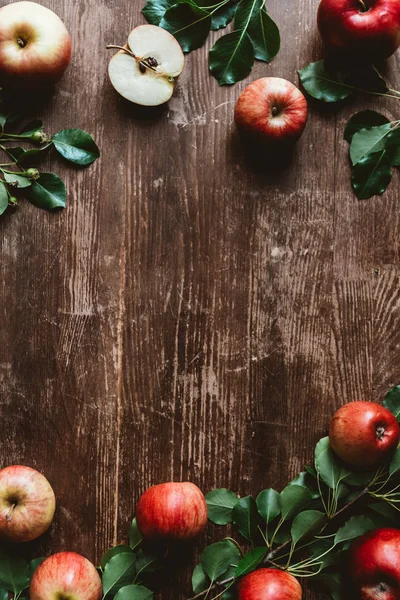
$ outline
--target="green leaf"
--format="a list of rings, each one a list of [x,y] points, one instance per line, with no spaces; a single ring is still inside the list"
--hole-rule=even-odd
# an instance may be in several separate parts
[[[399,511],[397,509],[390,505],[385,501],[380,501],[369,505],[368,508],[370,509],[379,515],[384,517],[387,520],[398,526],[399,515]]]
[[[42,153],[46,151],[51,147],[53,146],[52,142],[49,142],[49,143],[45,145],[38,148],[32,148],[28,150],[25,150],[20,156],[18,160],[19,164],[23,162],[28,158],[35,156]]]
[[[313,63],[311,63],[301,70],[298,71],[301,82],[304,88],[309,95],[317,99],[327,103],[336,102],[344,99],[351,95],[354,90],[342,81],[340,74],[327,71],[323,60]]]
[[[344,138],[347,142],[351,143],[353,137],[356,133],[362,129],[369,128],[386,124],[390,122],[385,116],[373,110],[364,110],[353,115],[349,120],[346,125],[344,133]]]
[[[352,185],[358,199],[367,199],[375,195],[381,195],[387,189],[392,177],[390,162],[387,152],[385,150],[368,155],[360,160],[352,169]]]
[[[0,215],[2,215],[8,207],[8,194],[5,186],[1,181],[0,184]]]
[[[387,123],[380,126],[369,128],[365,128],[355,133],[352,139],[350,147],[350,157],[353,165],[357,164],[362,159],[373,153],[381,151],[385,148],[386,139],[391,129],[391,123]]]
[[[327,519],[325,514],[319,511],[313,510],[308,510],[300,513],[296,516],[292,524],[291,533],[293,545],[297,544],[302,539],[320,531]]]
[[[135,517],[132,521],[131,528],[130,526],[128,537],[129,535],[129,544],[131,549],[134,550],[140,545],[143,540],[143,537],[138,527],[136,518]]]
[[[349,541],[354,539],[376,528],[372,520],[362,515],[361,515],[350,518],[336,533],[334,540],[334,543],[337,544]]]
[[[283,521],[291,518],[306,507],[310,502],[312,498],[311,493],[307,488],[292,484],[287,486],[280,494],[281,513]]]
[[[234,18],[237,7],[237,2],[230,2],[219,9],[212,13],[211,30],[219,30],[226,27],[232,20]],[[215,4],[215,0],[210,0],[210,2]],[[199,0],[199,4],[203,4],[202,0]]]
[[[18,161],[21,156],[25,154],[25,150],[23,148],[19,147],[7,147],[6,150],[7,154],[15,161]]]
[[[43,129],[43,123],[42,121],[37,119],[30,122],[24,126],[19,135],[21,135],[26,138],[30,138],[35,131],[42,131]]]
[[[46,561],[46,557],[39,557],[30,561],[29,566],[29,574],[30,578],[31,578],[36,570],[45,559]]]
[[[391,166],[400,166],[400,130],[397,125],[396,127],[391,129],[386,139],[385,148],[389,155]]]
[[[390,463],[389,469],[389,473],[391,477],[392,476],[400,470],[400,447],[398,447]]]
[[[139,550],[136,556],[136,565],[137,577],[142,573],[148,573],[153,572],[159,569],[159,561],[157,555]]]
[[[257,14],[257,18],[251,20],[248,30],[248,34],[253,45],[255,58],[269,63],[279,52],[281,42],[279,28],[273,20],[268,14],[264,8],[261,8]]]
[[[7,122],[9,117],[12,112],[12,109],[6,105],[0,102],[0,128],[3,132],[4,128],[4,127]]]
[[[146,4],[142,10],[142,14],[144,15],[148,23],[158,26],[160,22],[166,11],[174,5],[178,3],[178,0],[148,0]]]
[[[224,488],[220,488],[210,492],[206,495],[206,499],[208,510],[208,516],[209,520],[218,525],[226,525],[232,521],[232,510],[238,500],[238,496],[229,490]]]
[[[254,571],[257,567],[262,561],[268,552],[268,548],[262,547],[256,547],[244,556],[240,561],[235,571],[235,578],[237,578]]]
[[[289,485],[298,485],[306,488],[310,491],[313,500],[319,498],[320,496],[317,484],[315,480],[316,474],[314,476],[314,471],[312,474],[307,470],[300,473],[291,481]]]
[[[9,600],[9,592],[8,590],[4,588],[0,588],[0,600]]]
[[[28,177],[19,175],[18,174],[4,173],[4,177],[5,181],[14,187],[20,189],[26,188],[31,186],[31,181]]]
[[[343,600],[343,585],[341,575],[338,571],[334,573],[326,573],[322,574],[315,578],[315,582],[320,585],[328,591],[329,591],[332,600]]]
[[[31,201],[38,207],[50,210],[62,208],[66,207],[66,190],[63,181],[57,176],[51,173],[41,173],[39,179],[32,182],[30,193]]]
[[[273,489],[270,488],[265,490],[261,491],[256,500],[257,508],[259,513],[266,523],[267,525],[280,514],[281,510],[279,493]]]
[[[192,575],[192,587],[194,594],[198,594],[204,591],[208,588],[210,584],[210,580],[205,573],[203,568],[201,564],[198,564],[195,568]]]
[[[132,552],[131,548],[127,545],[118,545],[116,546],[111,548],[104,553],[101,559],[101,566],[103,570],[106,565],[111,559],[112,558],[118,554],[125,552]]]
[[[210,71],[217,80],[220,85],[231,85],[243,79],[249,75],[252,69],[254,61],[254,49],[248,34],[244,31],[236,31],[220,37],[209,52],[209,59]]]
[[[109,593],[116,593],[118,590],[127,585],[132,584],[136,574],[136,557],[134,553],[123,552],[112,557],[105,566],[102,579],[103,589],[103,598]]]
[[[363,487],[369,484],[373,478],[376,472],[376,470],[369,471],[351,472],[346,477],[346,485],[354,487]]]
[[[90,134],[80,129],[68,129],[57,133],[51,138],[58,153],[68,161],[81,166],[87,166],[93,163],[101,155],[98,147]]]
[[[152,591],[141,585],[128,585],[123,587],[119,590],[115,596],[115,600],[151,600],[155,594]]]
[[[384,401],[383,399],[383,404],[389,411],[393,413],[397,420],[400,421],[400,385],[398,385],[389,390],[385,396]]]
[[[252,20],[256,18],[258,13],[264,5],[264,0],[242,0],[238,3],[236,12],[235,17],[234,29],[237,31],[246,31],[249,27]]]
[[[329,437],[325,437],[319,441],[315,449],[315,466],[321,478],[331,489],[336,490],[340,482],[344,480],[350,472],[349,470],[340,463],[332,451],[329,441]]]
[[[26,560],[12,557],[4,552],[0,552],[0,586],[3,587],[17,595],[29,586],[29,565]]]
[[[243,537],[250,541],[254,538],[257,530],[257,517],[258,515],[256,501],[250,496],[248,496],[237,500],[232,513],[233,521]]]
[[[209,578],[212,583],[220,577],[225,574],[228,569],[233,565],[237,566],[240,562],[241,556],[239,549],[234,543],[229,540],[223,540],[223,541],[215,543],[207,547],[203,552],[201,556],[201,564],[205,573]]]
[[[159,26],[170,32],[179,42],[184,52],[190,52],[202,46],[207,38],[211,25],[211,15],[207,12],[198,8],[196,5],[190,2],[179,2],[167,10],[160,22]]]

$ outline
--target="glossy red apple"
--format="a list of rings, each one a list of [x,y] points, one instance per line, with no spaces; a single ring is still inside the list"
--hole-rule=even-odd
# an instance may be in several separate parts
[[[301,91],[290,82],[280,78],[272,77],[258,79],[250,84],[241,94],[236,102],[234,116],[236,125],[240,132],[250,139],[274,146],[292,144],[300,138],[307,121],[307,102]]]
[[[25,542],[33,540],[45,532],[51,524],[55,509],[55,498],[53,490],[46,478],[36,470],[26,466],[16,465],[0,469],[0,537],[15,542]]]
[[[51,84],[57,81],[65,71],[70,61],[71,55],[71,39],[65,26],[58,16],[47,8],[34,2],[23,1],[9,4],[0,8],[0,81],[19,85],[38,86],[45,84]]]
[[[350,551],[348,566],[348,574],[352,587],[351,599],[356,600],[400,600],[400,530],[387,528],[374,530],[357,539],[353,544]]]
[[[400,44],[400,0],[321,0],[319,5],[317,18],[319,30],[322,38],[327,47],[332,51],[352,57],[375,61],[389,56],[395,52]]]
[[[298,581],[293,576],[286,572],[277,569],[263,568],[252,572],[241,579],[238,585],[238,600],[301,600],[302,596],[302,589]]]
[[[174,482],[169,482],[153,486],[145,491],[138,501],[136,512],[137,525],[145,539],[188,540],[197,536],[206,527],[208,515],[207,507],[204,495],[197,486],[189,482],[178,483]]]
[[[330,443],[333,449],[340,458],[349,464],[356,467],[374,467],[380,464],[390,457],[397,447],[399,440],[400,428],[394,415],[386,408],[374,402],[360,401],[355,401],[342,406],[334,415],[330,424],[329,435]]]
[[[81,555],[74,552],[61,552],[51,556],[41,563],[34,573],[30,585],[30,600],[100,600],[102,596],[102,586],[100,577],[94,565]]]

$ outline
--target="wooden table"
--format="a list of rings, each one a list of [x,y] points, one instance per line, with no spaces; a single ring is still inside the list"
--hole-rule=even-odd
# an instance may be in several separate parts
[[[104,45],[124,42],[132,25],[144,22],[140,0],[42,0],[62,17],[73,35],[74,51],[71,67],[41,112],[50,132],[73,126],[91,131],[101,148],[103,158],[87,170],[75,170],[53,155],[45,167],[64,176],[68,189],[68,209],[55,215],[41,211],[24,202],[0,219],[0,376],[2,465],[20,463],[34,466],[49,476],[59,501],[55,522],[42,543],[42,551],[78,550],[96,562],[109,545],[125,540],[138,497],[148,485],[172,479],[192,480],[206,491],[221,485],[245,495],[270,486],[280,489],[312,459],[315,442],[324,435],[332,412],[343,403],[360,398],[381,400],[389,385],[400,382],[399,273],[399,186],[397,174],[385,196],[359,202],[351,191],[347,144],[343,139],[344,122],[360,108],[377,108],[393,119],[400,115],[395,101],[359,97],[334,110],[311,103],[309,123],[290,164],[280,169],[261,169],[246,159],[233,127],[233,105],[241,90],[258,76],[275,75],[297,82],[296,70],[322,55],[315,22],[317,0],[269,0],[269,10],[281,28],[282,50],[270,66],[258,62],[250,78],[232,87],[219,87],[207,71],[207,46],[189,55],[177,91],[169,105],[157,111],[141,110],[123,101],[110,86],[106,73],[109,54]],[[190,597],[189,575],[195,558],[186,557],[164,598]],[[392,87],[400,84],[399,55],[388,62]],[[211,528],[196,546],[196,552],[223,533]],[[307,592],[306,599],[323,597]]]

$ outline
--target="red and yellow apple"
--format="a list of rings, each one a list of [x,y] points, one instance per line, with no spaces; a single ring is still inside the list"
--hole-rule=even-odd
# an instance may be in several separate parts
[[[275,146],[292,144],[298,140],[302,134],[307,121],[307,102],[301,91],[289,81],[274,77],[267,77],[256,80],[252,83],[242,92],[237,101],[235,107],[234,117],[237,128],[247,138]]]
[[[30,600],[100,600],[102,596],[102,586],[100,577],[94,565],[83,556],[74,552],[61,552],[51,556],[41,563],[34,573],[30,585]]]
[[[38,87],[44,84],[53,84],[61,77],[70,62],[71,54],[71,38],[64,24],[56,14],[47,8],[34,2],[22,1],[6,5],[0,8],[0,82],[15,84],[19,86],[30,86]]]
[[[200,534],[207,524],[208,512],[204,495],[197,486],[189,482],[169,482],[153,486],[146,490],[140,498],[136,510],[136,517],[138,526],[145,539],[182,540],[190,540]]]
[[[355,401],[342,406],[334,415],[330,423],[329,436],[331,446],[335,452],[343,461],[355,467],[371,468],[380,464],[390,457],[397,447],[399,440],[400,428],[394,415],[386,408],[377,403],[365,401]]]
[[[400,44],[400,2],[396,0],[321,0],[319,5],[317,18],[319,31],[324,42],[329,50],[340,54],[344,54],[348,57],[374,61],[388,57],[396,51]]]
[[[43,534],[51,524],[55,509],[55,498],[53,490],[46,478],[36,470],[26,466],[16,465],[0,469],[0,537],[14,542],[25,542],[33,540]]]
[[[241,579],[238,585],[238,600],[302,600],[302,589],[298,581],[289,573],[277,569],[267,568],[262,568],[252,572]]]

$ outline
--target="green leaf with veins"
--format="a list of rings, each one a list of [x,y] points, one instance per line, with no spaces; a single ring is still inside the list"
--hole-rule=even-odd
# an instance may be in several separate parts
[[[320,496],[317,483],[315,480],[317,474],[311,473],[307,470],[299,473],[288,485],[298,485],[306,488],[310,491],[313,500],[319,498]]]
[[[362,129],[355,133],[352,139],[350,147],[350,156],[353,166],[369,155],[384,150],[386,142],[386,139],[391,129],[391,123],[387,123],[376,127]]]
[[[262,561],[268,552],[268,548],[264,547],[255,547],[241,559],[235,571],[235,579],[249,573],[255,570]]]
[[[232,521],[232,512],[233,508],[237,502],[239,497],[230,490],[223,488],[219,489],[213,490],[205,496],[208,509],[208,519],[218,525],[226,525]]]
[[[261,491],[256,500],[257,508],[259,513],[264,520],[267,525],[280,514],[281,510],[279,493],[273,489],[270,488],[265,490]]]
[[[264,7],[264,0],[257,0],[249,20],[247,27],[247,32],[253,45],[254,49],[255,58],[269,63],[276,55],[279,51],[280,47],[280,35],[279,30],[276,24],[268,14]],[[235,18],[235,29],[240,30],[246,27],[250,3],[246,3],[243,8],[242,1],[238,7]]]
[[[249,75],[252,69],[254,62],[254,49],[247,32],[243,30],[230,33],[219,38],[209,52],[209,64],[211,73],[217,80],[220,85],[231,85],[243,79]]]
[[[8,207],[8,194],[5,186],[4,183],[0,182],[0,215],[2,215]]]
[[[37,131],[42,131],[43,129],[43,123],[41,120],[37,119],[30,122],[24,126],[19,135],[27,138],[31,137],[31,135]]]
[[[289,519],[302,510],[309,504],[312,499],[311,492],[306,488],[296,485],[288,485],[280,494],[281,514],[284,521]]]
[[[52,142],[49,143],[39,148],[31,148],[27,150],[24,151],[19,158],[18,161],[19,164],[23,162],[27,159],[33,156],[36,156],[46,151],[51,147],[53,146]]]
[[[143,537],[138,527],[136,518],[135,517],[132,521],[131,527],[130,527],[128,536],[129,538],[129,544],[132,550],[134,550],[140,545],[143,540]]]
[[[175,4],[177,4],[179,0],[148,0],[146,4],[142,10],[142,14],[144,15],[148,23],[158,26],[160,22],[166,11],[170,8]]]
[[[215,543],[207,547],[203,552],[201,556],[201,564],[205,573],[209,578],[212,583],[225,574],[232,565],[238,565],[241,558],[241,554],[237,546],[228,539]]]
[[[136,564],[137,578],[140,574],[153,572],[159,570],[160,566],[159,560],[157,555],[150,553],[144,552],[143,550],[139,550],[139,551],[136,555]]]
[[[362,129],[383,125],[390,123],[390,121],[383,115],[373,110],[365,110],[357,113],[350,118],[346,125],[344,133],[344,138],[347,142],[351,143],[353,137],[356,133]]]
[[[64,183],[57,175],[50,173],[40,173],[40,178],[32,183],[30,191],[30,198],[31,202],[40,208],[52,210],[66,207],[66,191]]]
[[[116,546],[111,548],[104,553],[101,559],[100,563],[102,568],[104,569],[106,565],[113,556],[125,552],[132,552],[131,548],[129,546],[125,545],[118,545]]]
[[[308,510],[300,513],[293,520],[291,531],[292,541],[293,545],[297,544],[301,539],[306,538],[320,531],[322,527],[327,520],[327,518],[325,514],[319,511],[313,510]]]
[[[29,586],[29,565],[27,561],[23,559],[13,557],[2,551],[0,554],[0,586],[10,591],[16,596]]]
[[[357,195],[358,199],[367,199],[375,195],[381,195],[387,188],[391,180],[392,176],[390,161],[388,153],[384,150],[366,156],[355,164],[352,169],[352,182],[353,188]]]
[[[391,476],[392,476],[400,470],[400,447],[398,448],[397,448],[395,453],[390,463],[389,470],[390,477]]]
[[[310,64],[298,71],[301,82],[306,92],[311,96],[321,101],[329,103],[341,101],[351,95],[355,91],[343,82],[342,77],[339,73],[330,72],[326,69],[324,61],[321,60]]]
[[[4,173],[4,177],[6,182],[12,186],[16,188],[21,189],[26,188],[31,186],[31,181],[28,177],[19,175],[15,173]]]
[[[351,518],[338,530],[336,534],[334,539],[334,543],[337,544],[349,541],[354,539],[376,528],[372,520],[367,517],[363,515],[359,515]]]
[[[159,26],[170,32],[179,42],[184,52],[190,52],[202,46],[207,38],[211,27],[211,17],[210,13],[200,9],[194,4],[190,2],[179,2],[167,10],[160,22]]]
[[[250,541],[253,539],[257,531],[257,519],[258,515],[256,501],[250,496],[248,496],[237,500],[232,513],[233,521],[241,535]]]
[[[91,136],[87,132],[80,129],[67,129],[59,132],[52,137],[52,140],[57,151],[68,161],[81,166],[87,166],[93,163],[100,155],[99,149]]]
[[[109,593],[114,594],[123,587],[132,583],[136,574],[136,555],[133,553],[124,552],[116,555],[109,560],[105,566],[102,578],[103,592],[103,598]]]
[[[195,595],[204,591],[209,587],[210,583],[210,579],[206,574],[201,564],[198,564],[195,568],[192,575],[192,588]]]
[[[397,420],[400,421],[400,385],[398,385],[389,390],[385,396],[384,401],[383,399],[383,404],[389,411],[393,413]]]
[[[155,594],[152,591],[141,585],[128,585],[119,589],[119,590],[113,599],[118,600],[151,600]]]
[[[315,466],[322,480],[333,490],[337,490],[339,485],[347,476],[351,472],[341,464],[332,450],[329,441],[329,437],[325,437],[318,442],[315,449]]]
[[[25,154],[25,150],[21,147],[7,147],[5,151],[13,160],[17,162],[21,157],[21,156]]]
[[[199,8],[211,13],[211,30],[218,30],[227,26],[233,18],[235,14],[237,6],[237,1],[233,0],[222,0],[220,3],[215,0],[198,0],[196,3]]]

